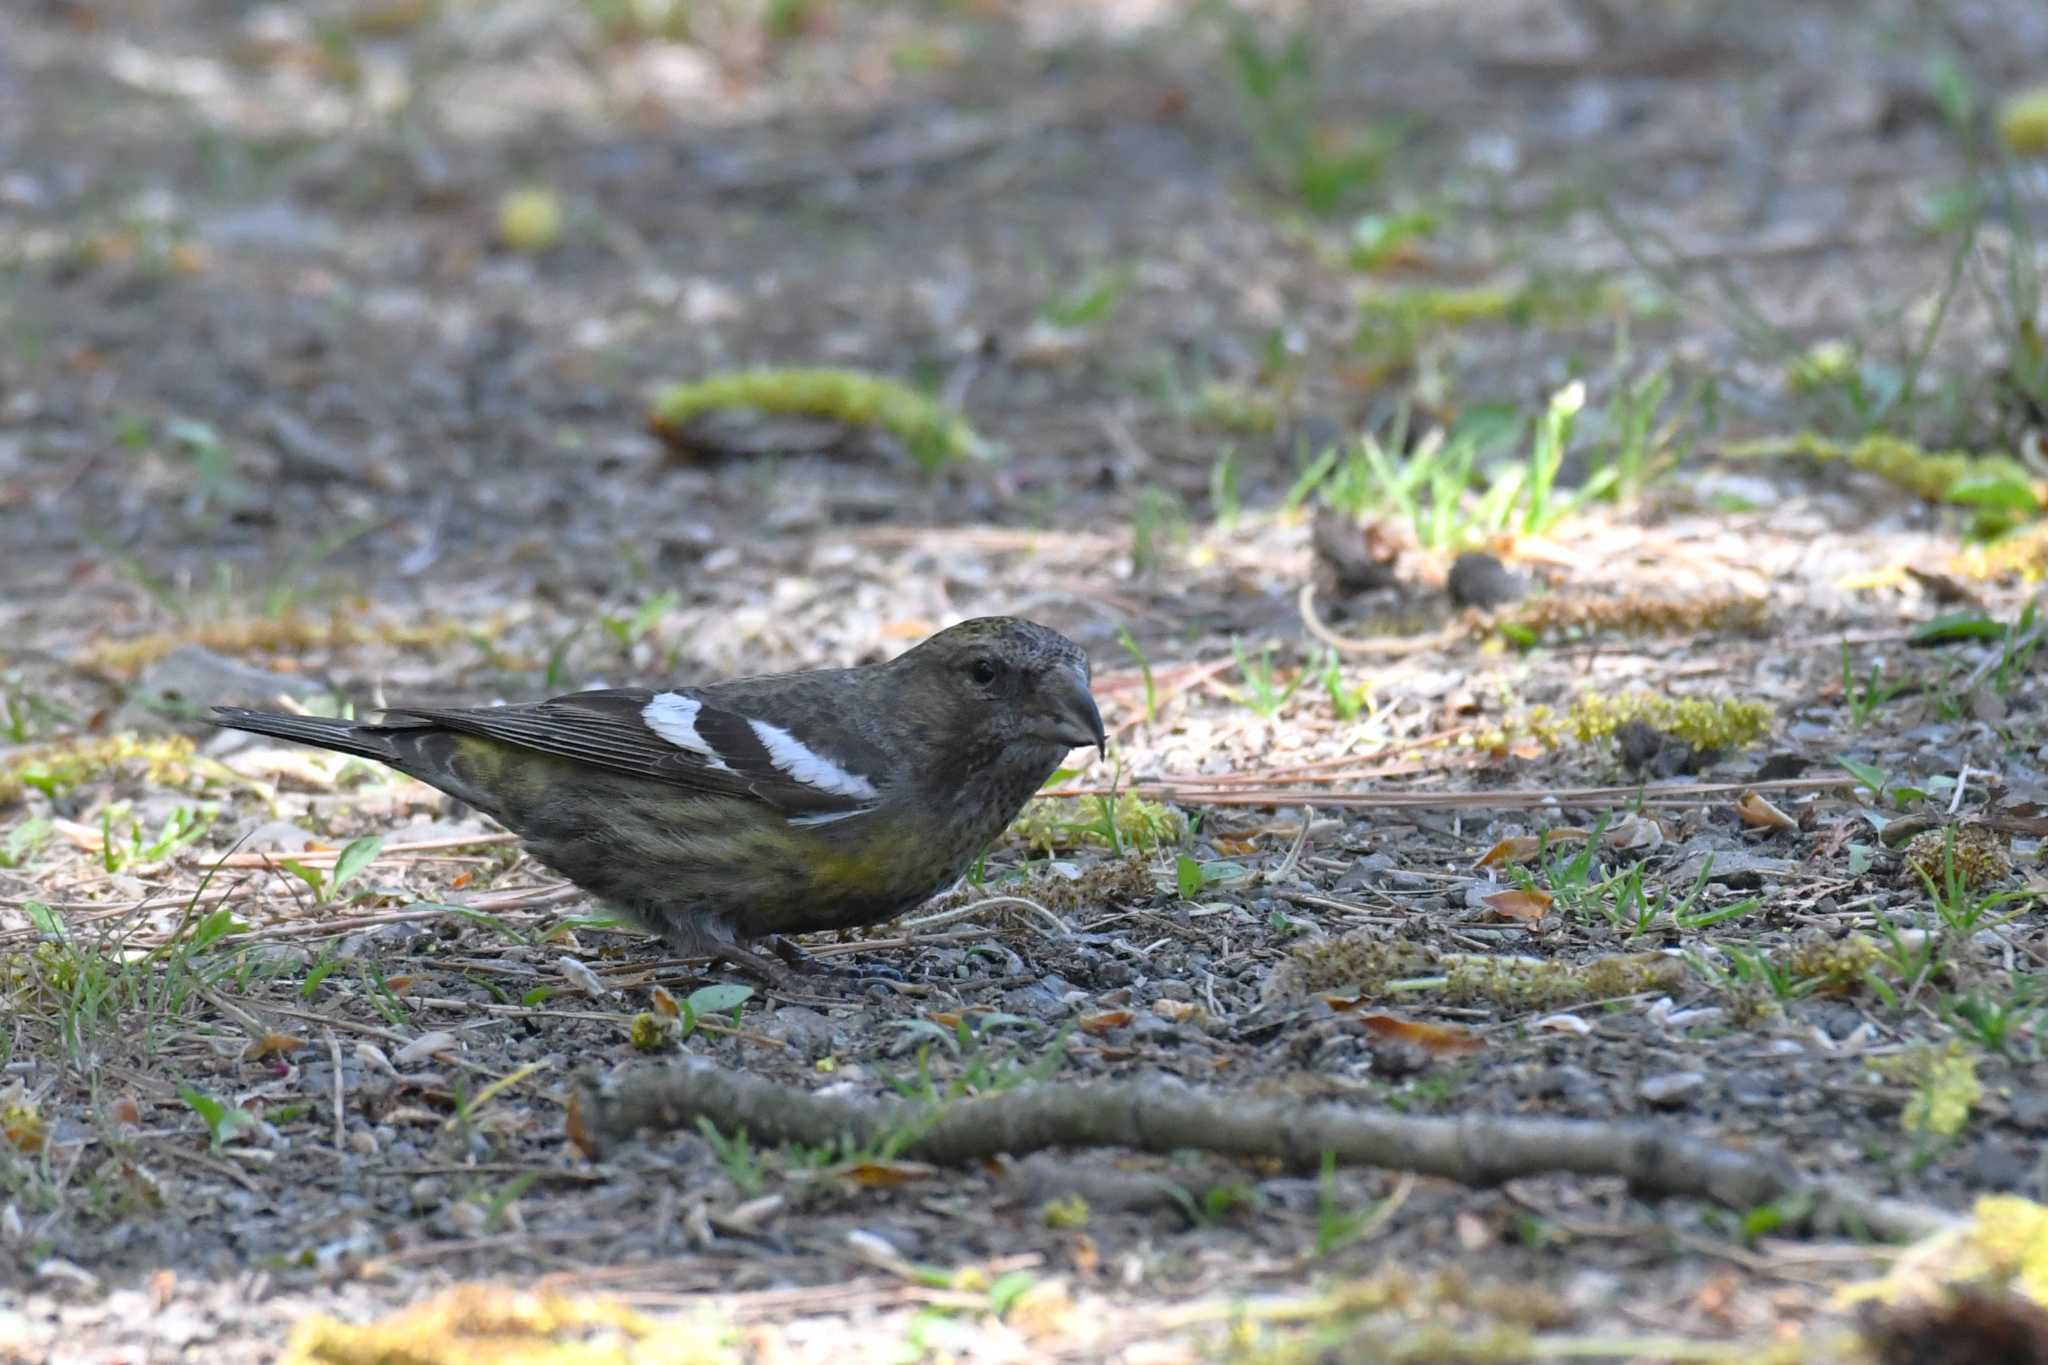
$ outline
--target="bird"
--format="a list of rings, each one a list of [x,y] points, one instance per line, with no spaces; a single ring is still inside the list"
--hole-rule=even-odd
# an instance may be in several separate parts
[[[372,759],[426,783],[497,819],[542,863],[662,939],[680,956],[715,958],[774,987],[789,988],[792,967],[817,966],[787,935],[862,927],[893,918],[955,883],[1077,747],[1106,745],[1085,651],[1053,629],[1015,616],[964,620],[881,664],[744,677],[705,685],[587,690],[533,703],[469,707],[389,706],[372,722],[216,705],[213,724]],[[749,946],[767,939],[775,957]]]

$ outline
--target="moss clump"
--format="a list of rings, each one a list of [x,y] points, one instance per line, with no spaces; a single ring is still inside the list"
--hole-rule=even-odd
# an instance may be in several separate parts
[[[0,807],[20,800],[31,789],[53,797],[114,770],[139,771],[151,784],[184,786],[197,779],[202,761],[196,758],[191,740],[178,736],[142,739],[130,734],[38,744],[0,756]]]
[[[1041,1219],[1046,1228],[1058,1230],[1073,1230],[1087,1227],[1091,1212],[1087,1200],[1079,1194],[1048,1200],[1041,1208]]]
[[[1445,1003],[1493,1005],[1516,1009],[1552,1009],[1648,991],[1671,993],[1685,985],[1685,966],[1681,960],[1656,953],[1618,954],[1580,963],[1521,957],[1437,953],[1417,945],[1384,941],[1361,931],[1301,946],[1279,967],[1264,993],[1269,1000],[1295,1000],[1318,992],[1356,989],[1362,1001],[1385,997],[1397,986],[1404,996],[1434,990]]]
[[[1219,382],[1213,382],[1204,386],[1198,397],[1198,417],[1205,423],[1236,434],[1249,435],[1267,435],[1277,428],[1282,413],[1279,404],[1271,397]]]
[[[17,1080],[0,1092],[0,1138],[19,1152],[32,1154],[42,1151],[47,1136],[48,1126],[45,1114],[29,1093],[25,1081]]]
[[[1926,1043],[1894,1056],[1877,1059],[1873,1064],[1880,1073],[1913,1086],[1914,1092],[1901,1113],[1901,1127],[1907,1132],[1953,1138],[1964,1127],[1976,1102],[1982,1097],[1982,1086],[1976,1075],[1976,1055],[1955,1039],[1940,1045]]]
[[[2048,156],[2048,86],[2036,86],[2013,92],[2000,106],[1997,117],[1999,139],[2017,156],[2032,157]]]
[[[324,621],[292,614],[274,617],[239,618],[102,644],[88,655],[90,664],[115,674],[128,674],[186,645],[197,645],[223,655],[293,654],[373,643],[401,647],[431,647],[475,633],[494,634],[492,624],[438,620],[412,624],[365,620],[337,612]]]
[[[977,885],[965,885],[930,902],[922,913],[941,913],[996,896],[1011,895],[1026,899],[1059,915],[1079,909],[1130,905],[1148,901],[1159,894],[1161,886],[1145,856],[1134,853],[1127,857],[1098,860],[1072,877],[1055,870],[1024,878],[1009,878]],[[1028,925],[1032,922],[1018,911],[997,908],[994,913],[998,920],[1014,916],[1019,924]],[[884,926],[877,930],[877,937],[896,932]]]
[[[1604,631],[1633,635],[1682,634],[1753,631],[1762,627],[1768,618],[1764,599],[1739,593],[1673,596],[1638,593],[1613,598],[1562,594],[1534,598],[1490,619],[1493,625],[1517,644],[1531,645],[1548,636]]]
[[[1608,741],[1624,726],[1638,721],[1703,751],[1741,749],[1767,736],[1773,718],[1771,708],[1764,703],[1734,699],[1674,698],[1655,693],[1636,692],[1617,696],[1581,695],[1561,716],[1548,706],[1534,706],[1506,727],[1472,736],[1470,742],[1480,748],[1505,749],[1524,736],[1555,750],[1570,742],[1591,743]]]
[[[1424,975],[1437,969],[1436,953],[1420,945],[1390,941],[1362,929],[1331,938],[1314,940],[1296,946],[1267,983],[1265,993],[1270,999],[1297,1000],[1319,992],[1357,990],[1363,999],[1384,996],[1388,982],[1397,978]]]
[[[549,187],[536,185],[509,190],[498,202],[497,239],[510,250],[537,255],[556,245],[562,235],[563,215],[560,199]]]
[[[1106,905],[1126,905],[1148,900],[1158,894],[1159,887],[1144,856],[1133,855],[1118,859],[1100,861],[1084,869],[1078,877],[1051,875],[1030,882],[1023,893],[1054,912]]]
[[[297,1322],[282,1359],[284,1365],[332,1365],[336,1362],[456,1361],[605,1362],[659,1361],[676,1365],[736,1365],[741,1358],[732,1325],[707,1309],[690,1318],[650,1317],[611,1299],[478,1283],[458,1285],[370,1324],[350,1324],[316,1313]]]
[[[1581,743],[1609,740],[1624,724],[1643,722],[1698,749],[1734,749],[1753,744],[1768,734],[1773,712],[1765,703],[1735,699],[1670,698],[1656,693],[1636,692],[1611,698],[1589,693],[1577,699],[1564,721],[1567,729]]]
[[[1187,828],[1184,816],[1173,807],[1126,792],[1116,797],[1041,798],[1031,801],[1010,828],[1010,836],[1023,842],[1034,851],[1048,854],[1087,847],[1150,850],[1179,841]]]
[[[1966,890],[1973,890],[2005,879],[2012,871],[2010,854],[2001,835],[1986,825],[1965,824],[1923,832],[1908,843],[1902,856],[1902,874],[1909,883],[1947,887],[1951,865],[1956,881]]]
[[[637,1052],[656,1053],[671,1050],[680,1042],[683,1033],[679,1017],[644,1011],[633,1016],[630,1022],[628,1036],[631,1045]]]
[[[1852,933],[1837,940],[1820,934],[1805,937],[1772,955],[1783,969],[1799,980],[1817,982],[1816,989],[1823,994],[1846,995],[1860,987],[1872,972],[1888,960],[1876,940],[1864,934]]]
[[[1988,544],[1970,547],[1950,561],[1949,570],[1960,575],[1979,580],[1996,580],[2016,577],[2032,583],[2048,575],[2048,522],[2022,528]]]
[[[1373,290],[1359,301],[1360,325],[1357,342],[1360,351],[1381,362],[1406,361],[1425,338],[1476,325],[1498,323],[1516,326],[1569,325],[1599,316],[1623,316],[1635,306],[1625,292],[1610,282],[1589,276],[1540,275],[1518,284],[1445,288],[1423,287]]]
[[[1741,982],[1730,987],[1725,993],[1724,1004],[1730,1022],[1738,1028],[1757,1029],[1770,1025],[1783,1016],[1783,1006],[1767,988],[1758,982]]]
[[[1447,978],[1442,997],[1451,1003],[1484,1003],[1518,1009],[1557,1009],[1596,1000],[1652,991],[1667,993],[1683,988],[1686,968],[1681,960],[1656,953],[1617,954],[1582,963],[1507,957],[1463,956],[1446,960]]]
[[[718,409],[741,408],[779,414],[798,414],[882,429],[902,440],[919,463],[932,470],[958,460],[986,461],[999,457],[999,448],[976,433],[961,416],[913,388],[895,381],[844,369],[751,369],[669,386],[656,395],[649,412],[649,428],[673,445],[686,443],[682,429],[695,416]]]
[[[1765,458],[1802,456],[1820,461],[1840,460],[1930,501],[1980,502],[1972,491],[1996,484],[2033,490],[2037,507],[2040,495],[2024,465],[2004,453],[1977,454],[1961,451],[1929,452],[1918,444],[1890,434],[1874,433],[1850,445],[1810,431],[1788,437],[1770,438],[1723,447],[1722,454],[1737,458]]]

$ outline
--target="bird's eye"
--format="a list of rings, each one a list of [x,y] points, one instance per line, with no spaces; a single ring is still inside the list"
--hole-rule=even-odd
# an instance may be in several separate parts
[[[976,659],[971,667],[971,676],[977,684],[985,686],[994,683],[999,673],[999,665],[993,660],[985,657]]]

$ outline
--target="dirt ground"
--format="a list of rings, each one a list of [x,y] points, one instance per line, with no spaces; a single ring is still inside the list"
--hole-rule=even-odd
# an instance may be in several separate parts
[[[692,1053],[747,1075],[861,1099],[1174,1079],[1204,1094],[1406,1114],[1598,1119],[1618,1147],[1639,1121],[1957,1216],[1988,1194],[2048,1200],[2041,847],[2048,775],[2029,552],[1982,548],[1983,519],[2038,514],[2043,381],[2032,284],[2048,181],[1996,110],[2048,66],[2048,10],[2028,0],[1189,6],[1158,0],[901,3],[24,0],[0,37],[0,1062],[0,1360],[276,1360],[297,1324],[306,1360],[1100,1361],[1933,1359],[1838,1295],[1892,1265],[1895,1249],[1786,1201],[1745,1209],[1547,1170],[1480,1187],[1397,1169],[1088,1148],[950,1167],[694,1129],[581,1152],[568,1107],[579,1081]],[[902,974],[774,993],[662,950],[557,884],[487,820],[366,764],[209,731],[207,703],[530,700],[572,689],[878,661],[958,618],[1031,616],[1087,648],[1111,739],[925,916],[1013,896],[943,925],[889,925],[813,949]],[[658,386],[758,366],[832,366],[911,383],[959,411],[1003,457],[921,468],[915,439],[810,415],[727,412],[692,423],[683,450],[649,430]],[[453,1355],[454,1320],[405,1327],[410,1355],[307,1322],[365,1323],[474,1279],[561,1293],[522,1330],[562,1355]],[[1358,450],[1422,471],[1483,419],[1505,434],[1470,472],[1396,489]],[[567,1353],[645,1324],[573,1320],[594,1298],[664,1324],[636,1353]],[[1553,510],[1519,470],[1547,421],[1568,425]],[[2021,476],[1925,471],[1948,448],[2016,457]],[[2048,1359],[2048,1331],[2009,1303],[2022,1345],[1948,1359]]]

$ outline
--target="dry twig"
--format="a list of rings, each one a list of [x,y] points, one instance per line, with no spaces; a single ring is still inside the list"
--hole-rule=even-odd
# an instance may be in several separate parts
[[[1943,1211],[1803,1175],[1783,1159],[1644,1123],[1483,1115],[1416,1116],[1191,1090],[1155,1081],[1049,1085],[988,1095],[939,1107],[794,1090],[782,1081],[736,1073],[699,1057],[674,1066],[625,1072],[580,1085],[572,1104],[570,1128],[590,1152],[644,1129],[691,1131],[701,1118],[726,1132],[744,1129],[759,1143],[871,1144],[894,1135],[908,1135],[897,1156],[954,1166],[1052,1148],[1112,1146],[1161,1153],[1190,1149],[1281,1160],[1298,1169],[1314,1169],[1327,1152],[1345,1163],[1434,1175],[1478,1187],[1546,1172],[1623,1178],[1641,1195],[1694,1197],[1742,1211],[1782,1200],[1811,1201],[1810,1223],[1824,1229],[1847,1228],[1896,1239],[1920,1238],[1955,1224]]]

